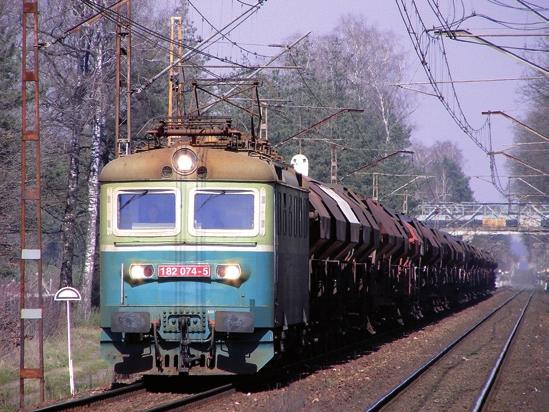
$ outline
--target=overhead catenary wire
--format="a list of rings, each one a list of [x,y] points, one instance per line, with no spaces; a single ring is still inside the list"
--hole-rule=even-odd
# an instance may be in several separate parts
[[[476,35],[464,30],[452,30],[450,31],[436,31],[435,34],[440,35],[444,35],[453,40],[464,43],[469,43],[489,47],[508,54],[519,60],[524,62],[535,68],[540,68],[540,66],[525,57],[513,53],[507,50],[508,49],[528,51],[533,51],[535,52],[540,51],[544,52],[548,50],[542,49],[526,47],[499,45],[485,39],[480,35]],[[547,69],[541,68],[545,75],[547,73]],[[467,40],[468,37],[472,40]]]
[[[421,63],[433,91],[432,95],[436,96],[456,123],[489,158],[490,168],[493,178],[493,183],[497,190],[505,196],[504,190],[498,177],[498,168],[493,155],[488,154],[493,152],[491,130],[488,119],[478,128],[472,127],[464,113],[460,100],[454,86],[459,83],[452,78],[452,74],[448,60],[448,55],[443,38],[432,37],[431,32],[438,29],[430,26],[422,13],[415,0],[396,0],[398,10],[405,25],[415,51]],[[452,21],[445,18],[439,7],[439,2],[432,0],[426,0],[430,9],[433,13],[439,30],[456,29],[467,20],[477,17],[487,20],[506,28],[516,30],[537,30],[539,35],[539,30],[542,26],[538,24],[526,25],[519,23],[497,19],[492,17],[473,12],[473,14],[466,16],[462,2],[462,16],[456,20],[457,9],[453,1],[453,12]],[[419,93],[430,94],[422,90],[411,89]],[[531,49],[536,51],[539,49],[525,47],[519,49]]]
[[[83,3],[93,10],[98,11],[95,15],[91,16],[75,27],[79,27],[88,22],[101,17],[118,25],[122,25],[128,28],[135,35],[142,38],[147,42],[154,44],[155,48],[163,49],[170,52],[169,48],[157,42],[159,40],[174,44],[180,45],[180,43],[172,40],[163,35],[140,24],[124,15],[113,10],[117,4],[124,3],[120,1],[108,7],[104,7],[99,4],[89,0],[83,0]],[[187,57],[190,59],[195,54],[201,54],[206,57],[213,58],[238,65],[240,64],[227,59],[220,58],[204,51],[202,49],[208,47],[210,42],[215,36],[214,36],[194,47],[189,44],[181,44],[182,47],[190,50]],[[255,12],[262,4],[265,0],[259,0],[256,4],[225,26],[222,30],[226,29],[229,33],[241,24]],[[54,41],[43,45],[43,47],[63,41],[73,30],[69,30],[69,32],[65,32],[63,36],[54,39]],[[146,87],[152,83],[152,81],[146,85],[130,91],[130,93],[140,92]],[[198,69],[209,73],[215,77],[216,73],[204,68],[197,66]],[[195,64],[191,60],[189,64]],[[156,37],[156,41],[151,39]]]
[[[270,56],[251,51],[247,49],[240,44],[230,39],[229,36],[223,33],[216,28],[209,20],[191,1],[192,0],[187,0],[187,2],[204,21],[216,32],[223,38],[228,41],[228,43],[237,47],[246,53],[261,57],[269,58],[273,56]]]
[[[547,29],[546,24],[542,22],[523,22],[519,23],[515,22],[500,20],[487,15],[481,13],[473,12],[473,13],[460,19],[451,22],[446,25],[440,26],[434,26],[428,31],[441,30],[446,30],[446,27],[449,27],[454,30],[460,27],[467,21],[475,18],[479,18],[491,22],[500,26],[500,29],[504,28],[509,30],[520,31],[518,30],[527,31],[538,31],[541,29]]]
[[[520,77],[518,78],[500,78],[478,79],[465,79],[461,80],[441,81],[435,81],[435,83],[440,84],[452,83],[456,84],[463,83],[476,83],[491,82],[514,81],[525,81],[540,80],[546,77]],[[422,85],[430,85],[432,82],[407,82],[405,83],[392,83],[389,85],[396,86]]]
[[[487,125],[486,121],[480,128],[475,128],[470,125],[461,107],[453,82],[454,81],[449,66],[443,40],[436,41],[426,36],[427,31],[427,27],[422,17],[414,0],[410,3],[413,10],[410,11],[406,0],[396,0],[398,8],[415,50],[422,63],[425,72],[434,92],[448,112],[461,129],[484,151],[487,151],[486,143],[482,142],[480,137]],[[438,49],[438,55],[442,56],[443,75],[448,77],[451,82],[445,83],[437,83],[436,68],[434,72],[430,67],[428,54],[436,45]],[[450,84],[450,96],[446,96],[438,84]],[[421,33],[416,30],[415,25],[412,19],[411,11],[420,25]],[[455,110],[450,103],[449,97],[452,97],[452,103],[455,103]]]
[[[146,35],[138,31],[134,31],[134,35],[140,38],[145,42],[150,44],[155,49],[160,49],[165,51],[170,52],[169,46],[164,46],[157,40],[152,39]],[[194,67],[210,74],[213,76],[219,76],[214,72],[209,70],[202,65],[200,65],[191,61],[187,62]],[[62,41],[58,41],[59,37],[52,42],[49,42],[48,45],[52,45],[58,43],[66,46]],[[106,19],[112,22],[117,23],[116,19],[109,16],[105,16],[105,20]],[[105,79],[110,75],[107,73],[102,76]],[[64,35],[63,40],[67,37]]]
[[[545,22],[549,21],[549,19],[533,7],[527,2],[520,0],[514,0],[516,1],[523,5],[525,7],[530,11],[532,12],[543,19]]]
[[[181,63],[184,59],[188,60],[195,54],[200,54],[206,57],[219,60],[226,63],[231,63],[239,66],[240,64],[229,59],[220,57],[206,52],[203,49],[209,46],[212,41],[217,40],[220,34],[216,33],[203,41],[195,47],[185,43],[181,46],[188,50],[182,57],[176,60],[172,66],[169,66],[156,75],[151,78],[146,80],[145,83],[132,90],[132,94],[136,93],[138,94],[148,87],[161,76],[165,74],[170,67]],[[166,42],[175,44],[179,46],[179,42],[173,41],[167,37],[136,22],[120,14],[110,10],[89,0],[83,0],[88,6],[96,10],[104,11],[106,15],[111,21],[118,22],[119,20],[135,29],[137,32],[142,31],[146,34],[156,37]],[[219,30],[221,32],[226,31],[229,33],[234,30],[256,12],[265,0],[259,0],[257,3]]]
[[[504,38],[511,37],[549,37],[549,32],[543,32],[541,33],[471,33],[467,35],[461,35],[461,37],[474,37],[478,36],[489,37],[496,37],[494,38],[500,37]],[[429,30],[429,32],[433,32],[442,31],[438,29],[438,28]],[[455,30],[448,30],[451,31],[457,31]]]
[[[286,48],[266,62],[264,66],[257,69],[248,74],[245,78],[249,80],[251,79],[265,68],[269,66],[287,52],[291,52],[292,48],[296,47],[299,43],[310,35],[310,32],[309,32],[301,36],[286,47]],[[238,85],[232,88],[217,98],[211,101],[205,106],[199,109],[204,113],[210,109],[216,104],[220,101],[224,100],[233,95],[238,93],[234,93],[238,87]]]
[[[308,92],[321,106],[325,106],[325,105],[319,97],[314,92],[306,80],[302,71],[298,69],[298,73],[301,81],[302,83],[306,88]],[[299,66],[298,65],[294,57],[290,51],[289,56],[295,66]]]
[[[83,3],[90,7],[92,9],[104,13],[104,17],[116,24],[122,23],[132,28],[132,34],[135,34],[145,39],[151,36],[169,44],[172,44],[179,47],[180,46],[191,51],[209,58],[219,60],[226,63],[231,63],[239,66],[240,64],[229,59],[217,56],[216,56],[201,49],[202,44],[209,45],[205,42],[193,48],[189,43],[183,43],[183,44],[149,28],[113,10],[111,10],[90,0],[83,0]],[[167,50],[170,49],[156,42],[157,46]]]
[[[487,0],[488,2],[496,5],[502,7],[518,10],[528,12],[529,10],[524,7],[514,6],[506,3],[499,0]],[[546,10],[548,9],[534,4],[530,2],[524,2],[526,3],[540,11]],[[517,0],[512,0],[515,1]]]

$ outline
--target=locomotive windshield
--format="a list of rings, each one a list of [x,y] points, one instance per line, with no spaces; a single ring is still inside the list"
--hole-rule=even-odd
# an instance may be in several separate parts
[[[176,227],[176,193],[151,190],[136,190],[134,191],[125,191],[118,194],[117,201],[117,228],[123,230],[156,230],[161,229],[174,230]]]
[[[255,221],[255,215],[254,211],[255,197],[254,193],[250,191],[220,190],[204,190],[195,192],[193,200],[194,211],[193,224],[194,229],[199,230],[227,230],[246,231],[254,229]]]

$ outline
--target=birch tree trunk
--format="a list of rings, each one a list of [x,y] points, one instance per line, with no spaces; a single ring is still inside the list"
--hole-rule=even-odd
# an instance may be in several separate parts
[[[96,110],[96,116],[94,120],[94,128],[92,138],[90,166],[88,182],[88,215],[84,267],[81,290],[82,296],[81,310],[84,318],[89,319],[92,308],[92,302],[93,280],[95,268],[98,228],[98,212],[99,190],[99,172],[101,152],[101,135],[104,128],[104,115],[100,107]]]
[[[105,130],[105,116],[103,68],[104,50],[103,42],[104,40],[104,26],[100,23],[97,33],[96,64],[95,76],[96,82],[94,101],[96,106],[94,115],[88,180],[87,217],[87,222],[84,267],[81,287],[82,301],[80,308],[83,318],[88,320],[92,312],[92,299],[97,252],[98,226],[99,176],[99,172],[101,164],[102,151],[101,148],[103,131]]]
[[[80,145],[79,138],[80,130],[78,127],[74,127],[71,134],[69,149],[69,153],[70,161],[68,177],[68,186],[65,205],[64,215],[61,227],[62,237],[62,261],[60,273],[60,287],[73,286],[73,278],[72,273],[76,225],[77,212],[76,207],[78,191]]]
[[[86,121],[84,97],[87,89],[86,77],[90,72],[90,39],[81,34],[75,42],[78,46],[79,52],[76,57],[75,78],[72,84],[68,81],[65,85],[68,104],[76,110],[70,121],[69,161],[68,184],[65,205],[61,227],[62,237],[62,256],[59,282],[61,287],[68,286],[73,286],[73,263],[77,233],[77,222],[78,212],[77,208],[80,170],[80,156],[81,152],[80,139]],[[81,8],[73,7],[73,12],[82,14]],[[61,77],[62,73],[57,70],[56,74]],[[65,109],[60,106],[60,110]]]

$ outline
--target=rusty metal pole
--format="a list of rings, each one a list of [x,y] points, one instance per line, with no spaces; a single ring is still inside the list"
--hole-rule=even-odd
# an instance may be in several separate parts
[[[175,83],[176,69],[173,65],[175,59],[175,55],[174,48],[175,48],[174,41],[175,37],[174,33],[175,27],[175,21],[178,17],[171,16],[170,21],[170,39],[171,41],[169,45],[169,60],[170,68],[168,71],[168,106],[167,117],[170,118],[173,116],[173,97],[175,89]]]
[[[39,82],[38,27],[38,1],[23,0],[22,27],[21,112],[21,168],[20,191],[20,245],[21,249],[20,262],[20,348],[19,394],[21,411],[25,406],[25,379],[39,379],[40,402],[44,401],[43,321],[42,272],[41,250],[42,246],[41,195],[40,139]],[[38,359],[38,367],[31,368],[26,366],[25,355],[27,334],[25,333],[27,320],[36,322]],[[36,291],[27,297],[26,281],[35,281]],[[36,293],[36,299],[29,299]],[[27,340],[33,340],[31,335]]]
[[[372,199],[374,200],[378,200],[379,198],[379,174],[377,173],[373,173],[372,176]]]
[[[331,144],[330,146],[331,160],[331,164],[330,183],[332,184],[336,184],[337,182],[337,171],[338,167],[337,160],[337,147],[335,144]]]
[[[124,155],[128,155],[130,153],[131,131],[132,122],[131,115],[131,98],[132,94],[131,87],[131,53],[132,49],[131,26],[130,22],[131,18],[131,0],[128,0],[126,7],[127,7],[127,15],[128,19],[127,30],[126,57],[126,124],[126,134],[125,151]]]
[[[403,200],[402,211],[403,214],[408,214],[408,191],[406,190],[404,194]]]
[[[182,64],[179,69],[180,79],[180,84],[178,85],[176,97],[177,106],[177,115],[179,119],[183,119],[184,109],[183,93],[184,89],[184,69]],[[183,47],[183,37],[184,33],[183,28],[183,17],[180,15],[178,28],[177,32],[178,38],[178,58],[181,58],[184,52]]]
[[[170,39],[169,60],[170,68],[168,72],[168,118],[176,117],[179,121],[183,116],[183,86],[182,65],[174,65],[175,60],[181,58],[183,54],[183,20],[181,16],[171,16],[170,21]]]
[[[269,140],[268,133],[268,106],[267,104],[262,102],[260,107],[261,113],[261,119],[260,123],[259,136],[260,140],[267,141]],[[301,139],[298,140],[299,144],[299,152],[301,155]]]
[[[129,0],[125,4],[127,20],[124,22],[119,16],[117,20],[115,40],[115,157],[127,155],[130,151],[131,131],[131,25],[130,21],[131,17],[131,1]],[[126,118],[123,122],[121,118],[122,89],[124,89],[126,110]],[[125,76],[122,76],[122,63],[125,62]],[[124,14],[123,10],[119,10],[122,16]],[[122,126],[125,126],[125,134]]]
[[[121,101],[120,97],[121,85],[120,73],[121,35],[121,28],[120,19],[119,16],[116,27],[115,40],[115,107],[114,119],[115,143],[115,157],[118,158],[120,154],[119,151],[120,127],[120,105]]]

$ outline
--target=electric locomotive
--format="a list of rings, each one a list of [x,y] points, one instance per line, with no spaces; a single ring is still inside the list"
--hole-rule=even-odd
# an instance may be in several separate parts
[[[284,324],[302,323],[308,310],[308,194],[305,180],[291,168],[282,166],[277,156],[265,142],[244,138],[225,121],[217,119],[207,124],[203,121],[162,126],[162,132],[150,131],[164,141],[112,161],[101,172],[100,235],[101,283],[101,350],[119,373],[145,372],[207,374],[245,374],[257,372],[276,355],[275,329]]]
[[[318,342],[346,340],[379,327],[389,319],[419,318],[427,311],[442,311],[457,303],[472,300],[493,290],[496,264],[487,253],[409,217],[396,215],[377,202],[340,185],[328,185],[307,177],[285,164],[265,139],[248,136],[232,128],[229,119],[203,118],[178,122],[163,122],[148,132],[151,139],[133,153],[106,164],[101,174],[100,228],[102,353],[118,373],[253,374],[284,351],[300,349]]]

